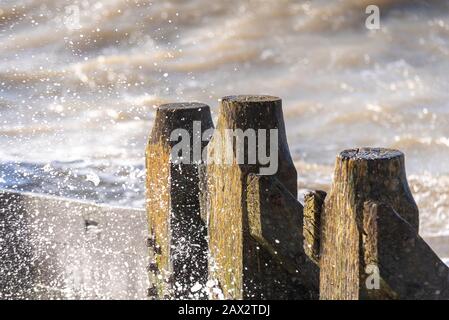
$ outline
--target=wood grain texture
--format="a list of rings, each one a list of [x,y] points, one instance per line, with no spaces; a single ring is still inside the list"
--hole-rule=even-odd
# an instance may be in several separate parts
[[[321,217],[326,196],[326,192],[319,190],[311,191],[305,194],[304,199],[304,229],[303,233],[304,239],[304,249],[307,255],[318,265],[319,265],[321,229]]]

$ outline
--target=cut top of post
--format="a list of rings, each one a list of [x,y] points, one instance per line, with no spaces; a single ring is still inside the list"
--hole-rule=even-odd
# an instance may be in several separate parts
[[[282,108],[282,99],[278,97],[267,95],[233,95],[223,97],[221,100],[216,129],[211,147],[209,150],[210,159],[217,157],[223,157],[223,152],[219,152],[227,142],[225,136],[228,134],[227,129],[235,130],[230,134],[237,138],[233,141],[235,149],[242,151],[243,150],[241,159],[249,159],[250,156],[256,155],[256,165],[252,166],[246,166],[245,169],[255,173],[262,167],[260,163],[260,154],[267,154],[267,150],[270,150],[270,159],[275,159],[276,161],[270,161],[270,165],[273,164],[279,168],[273,170],[278,178],[295,197],[297,194],[297,173],[289,151]],[[241,141],[244,142],[239,146],[235,145]],[[265,146],[265,151],[260,147]]]
[[[222,98],[223,103],[224,102],[241,103],[245,103],[251,105],[251,102],[256,104],[252,104],[254,106],[258,106],[262,102],[279,102],[282,100],[278,97],[267,95],[230,95],[232,96],[227,96]]]
[[[195,102],[182,102],[178,103],[169,103],[160,105],[157,109],[160,111],[165,112],[174,112],[178,110],[190,110],[194,111],[196,110],[201,111],[202,108],[209,108],[206,104]]]
[[[165,144],[170,142],[170,136],[173,131],[177,129],[185,129],[192,135],[201,135],[201,132],[193,132],[193,123],[196,121],[201,123],[201,131],[213,128],[213,124],[210,111],[210,107],[206,104],[194,102],[182,102],[180,103],[172,103],[160,105],[157,109],[152,132],[150,138],[150,143],[157,143],[161,142]]]
[[[383,148],[358,148],[356,149],[350,149],[342,151],[339,156],[342,160],[355,160],[353,161],[361,160],[365,161],[370,160],[390,160],[396,158],[401,158],[405,156],[401,151],[393,149]]]
[[[282,111],[282,100],[277,97],[266,95],[234,95],[232,96],[227,96],[222,98],[221,102],[218,126],[223,125],[227,128],[252,129],[256,130],[261,129],[272,129],[279,128],[281,135],[285,134],[284,121]],[[223,117],[222,121],[219,120]]]
[[[344,190],[352,190],[353,197],[359,201],[372,200],[388,203],[398,213],[418,231],[419,225],[419,212],[409,187],[406,175],[405,160],[405,156],[401,151],[387,148],[359,148],[342,151],[338,156],[334,175],[336,180],[334,186],[336,192]]]

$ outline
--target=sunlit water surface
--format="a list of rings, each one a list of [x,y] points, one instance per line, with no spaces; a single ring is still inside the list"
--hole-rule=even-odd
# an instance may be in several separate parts
[[[173,101],[201,101],[211,105],[215,117],[219,98],[228,94],[257,93],[277,95],[283,98],[290,148],[299,171],[299,188],[329,188],[335,156],[341,149],[358,146],[380,146],[398,148],[405,152],[410,185],[421,211],[422,231],[426,235],[449,233],[449,1],[402,1],[396,0],[359,1],[215,1],[205,0],[137,1],[111,0],[107,1],[3,0],[0,7],[0,187],[53,194],[105,203],[144,207],[144,151],[156,104]],[[376,2],[381,8],[381,30],[371,31],[365,27],[365,6]]]

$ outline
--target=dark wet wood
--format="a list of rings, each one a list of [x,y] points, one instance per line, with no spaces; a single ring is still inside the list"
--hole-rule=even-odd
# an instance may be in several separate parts
[[[158,292],[157,297],[165,297],[189,299],[191,292],[191,288],[197,283],[204,285],[207,280],[207,257],[206,226],[200,217],[200,185],[198,167],[202,164],[198,162],[187,164],[174,162],[170,157],[172,149],[178,141],[171,141],[170,136],[174,129],[185,129],[191,137],[201,140],[202,133],[213,126],[209,107],[203,104],[195,103],[174,103],[160,106],[157,110],[153,128],[146,151],[147,185],[147,208],[150,236],[151,250],[155,252],[155,261],[150,262],[151,267],[150,280],[157,288],[152,288],[151,293]],[[194,132],[193,121],[201,122],[201,132]],[[191,148],[189,156],[193,161],[193,141],[191,141]],[[202,142],[200,147],[205,147],[207,142]]]

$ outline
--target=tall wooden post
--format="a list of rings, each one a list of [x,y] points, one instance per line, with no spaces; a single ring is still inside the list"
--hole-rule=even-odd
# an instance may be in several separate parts
[[[322,215],[320,270],[320,299],[357,299],[366,296],[364,283],[365,267],[363,258],[364,250],[362,245],[363,229],[363,214],[365,202],[374,201],[387,204],[409,224],[411,229],[416,233],[418,232],[418,210],[412,196],[407,182],[404,163],[404,156],[402,152],[395,150],[375,148],[364,148],[344,151],[337,157],[334,176],[334,181],[330,193],[326,198],[324,211]],[[400,241],[401,234],[391,234],[391,241]],[[389,245],[383,242],[384,247]]]
[[[207,257],[206,226],[200,216],[200,205],[199,174],[198,169],[202,162],[201,157],[202,149],[206,147],[207,141],[202,141],[203,133],[213,128],[209,105],[197,103],[173,103],[163,105],[158,108],[146,152],[147,184],[147,209],[150,234],[148,244],[153,255],[152,260],[149,265],[150,279],[153,285],[148,292],[150,296],[162,298],[202,298],[206,294],[204,288],[207,278]],[[179,142],[187,143],[188,148],[179,148]]]
[[[260,299],[269,298],[273,299],[294,298],[302,295],[291,288],[292,277],[268,251],[264,248],[250,235],[246,195],[248,173],[260,173],[261,168],[270,166],[258,156],[261,145],[266,146],[266,154],[270,153],[270,146],[277,145],[275,161],[279,164],[276,172],[270,174],[279,180],[291,194],[293,198],[297,198],[297,173],[291,158],[287,142],[284,124],[281,99],[270,96],[230,96],[222,99],[217,126],[212,139],[208,146],[207,186],[208,192],[208,224],[210,256],[209,272],[212,279],[217,281],[224,298],[241,299]],[[239,155],[242,151],[237,145],[243,141],[233,137],[231,151],[227,153],[229,130],[234,134],[247,133],[244,145],[244,152]],[[276,130],[277,138],[274,144],[270,141],[270,129]],[[266,129],[261,136],[259,129]],[[258,137],[251,136],[251,129]]]

